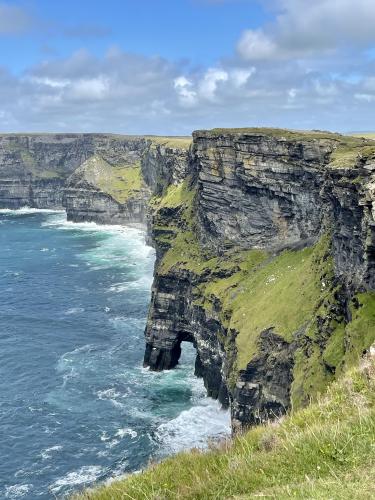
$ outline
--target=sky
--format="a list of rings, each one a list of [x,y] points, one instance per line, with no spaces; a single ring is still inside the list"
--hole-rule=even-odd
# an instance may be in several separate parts
[[[108,132],[130,134],[188,135],[195,129],[260,126],[341,131],[375,131],[375,0],[66,0],[62,1],[40,0],[0,1],[0,132]]]

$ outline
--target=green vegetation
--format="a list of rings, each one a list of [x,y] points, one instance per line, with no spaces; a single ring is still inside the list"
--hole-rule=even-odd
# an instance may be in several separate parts
[[[345,168],[349,168],[354,166],[358,164],[361,159],[366,159],[375,155],[375,145],[374,141],[361,140],[361,142],[357,143],[354,141],[348,140],[348,141],[339,145],[336,150],[332,153],[330,161],[330,166],[334,167]]]
[[[224,313],[229,312],[231,317],[228,327],[239,332],[236,341],[238,351],[237,364],[239,369],[244,369],[257,350],[257,342],[262,331],[269,328],[274,328],[275,332],[290,342],[294,333],[312,321],[315,312],[329,290],[328,282],[331,278],[332,270],[332,261],[328,249],[328,238],[324,238],[317,246],[297,251],[286,251],[272,259],[265,260],[265,256],[258,251],[249,253],[250,263],[247,270],[243,270],[226,279],[211,283],[207,287],[204,293],[208,298],[212,294],[220,299]],[[325,282],[326,291],[321,284]]]
[[[231,370],[228,376],[231,386],[236,382],[239,370],[244,369],[257,353],[260,334],[265,330],[271,328],[288,342],[293,342],[297,333],[301,334],[295,357],[292,392],[292,402],[295,407],[306,405],[311,398],[324,391],[327,386],[344,368],[375,340],[375,298],[369,293],[354,299],[364,306],[356,309],[353,304],[353,321],[345,326],[344,317],[338,317],[332,312],[338,308],[329,235],[324,236],[315,246],[296,251],[288,250],[275,256],[260,250],[240,251],[233,247],[219,255],[213,255],[200,244],[196,233],[194,214],[194,192],[186,181],[178,186],[171,186],[163,197],[154,199],[154,228],[156,239],[167,248],[157,272],[164,274],[183,269],[187,270],[197,277],[196,298],[195,303],[206,309],[209,315],[214,304],[221,303],[220,321],[227,330],[238,332],[234,346],[231,338],[221,339],[230,360]],[[172,217],[163,218],[163,209],[174,209],[173,225],[168,224]]]
[[[332,383],[327,393],[306,409],[295,412],[278,422],[256,427],[233,440],[212,445],[210,452],[194,450],[179,454],[158,464],[153,464],[140,474],[132,475],[93,490],[88,490],[76,496],[75,500],[104,500],[129,499],[135,500],[214,499],[243,499],[263,497],[277,499],[298,498],[343,500],[348,499],[371,499],[375,497],[375,485],[373,478],[375,467],[375,361],[369,356],[361,361],[360,367],[349,372],[338,382]]]
[[[139,193],[142,187],[142,179],[140,166],[139,162],[132,165],[113,166],[99,156],[95,155],[88,159],[79,169],[83,174],[85,179],[91,184],[110,196],[119,203],[124,203]]]
[[[152,205],[158,209],[165,208],[176,208],[180,206],[190,206],[193,200],[194,194],[193,190],[189,189],[188,180],[186,180],[177,185],[170,185],[167,189],[164,195],[160,197],[154,197],[151,201]]]
[[[244,128],[215,128],[208,131],[210,135],[237,134],[251,134],[268,136],[293,140],[325,139],[342,140],[343,136],[340,134],[327,131],[318,131],[294,130],[277,128],[259,127],[246,127]],[[207,132],[205,131],[197,131],[200,132]]]
[[[375,139],[375,133],[373,132],[366,132],[362,133],[357,133],[353,134],[353,136],[360,137],[368,138],[371,139]]]

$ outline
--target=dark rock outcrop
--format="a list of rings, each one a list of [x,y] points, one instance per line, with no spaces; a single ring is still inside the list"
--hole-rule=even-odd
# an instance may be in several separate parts
[[[178,184],[186,178],[189,172],[190,159],[189,148],[188,149],[189,140],[185,139],[186,144],[183,143],[179,148],[178,145],[171,144],[166,140],[165,142],[161,141],[154,143],[150,141],[142,161],[141,165],[143,177],[147,185],[155,195],[161,195],[166,186]]]
[[[292,244],[318,235],[322,222],[323,212],[320,200],[320,191],[324,181],[324,166],[334,146],[334,141],[326,140],[303,140],[297,141],[259,134],[244,133],[236,134],[211,134],[203,131],[194,133],[194,144],[193,153],[198,175],[198,213],[202,228],[202,238],[214,246],[221,246],[228,241],[245,248],[262,247],[278,247]]]
[[[259,338],[258,354],[250,362],[245,370],[241,371],[233,392],[233,401],[231,409],[232,419],[232,426],[235,431],[240,430],[245,425],[254,425],[266,422],[270,418],[276,418],[284,414],[290,406],[290,389],[293,379],[292,369],[293,365],[293,352],[290,344],[276,335],[270,328],[264,331]]]

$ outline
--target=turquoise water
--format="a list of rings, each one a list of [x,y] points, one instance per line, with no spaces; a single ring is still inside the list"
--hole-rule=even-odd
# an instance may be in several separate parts
[[[0,498],[46,499],[64,495],[70,492],[127,472],[138,470],[152,458],[158,458],[191,446],[204,446],[209,437],[227,433],[229,429],[229,414],[220,410],[217,403],[206,398],[202,382],[193,376],[194,350],[189,344],[183,348],[183,358],[177,370],[156,374],[142,368],[144,344],[143,335],[149,301],[155,252],[144,243],[144,234],[140,229],[67,223],[64,213],[41,212],[28,209],[19,211],[0,211],[0,432]]]

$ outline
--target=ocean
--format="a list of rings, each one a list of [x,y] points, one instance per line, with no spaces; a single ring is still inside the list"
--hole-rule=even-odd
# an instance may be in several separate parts
[[[144,345],[143,336],[150,296],[155,251],[145,244],[145,234],[141,229],[115,226],[100,226],[93,223],[74,224],[66,221],[66,213],[26,209],[0,211],[0,498],[47,499],[64,496],[72,492],[122,474],[139,470],[151,460],[157,460],[183,449],[206,446],[208,439],[229,434],[229,413],[220,409],[218,403],[206,397],[202,380],[194,377],[194,348],[189,344],[184,345],[181,362],[175,370],[157,373],[142,368]]]

